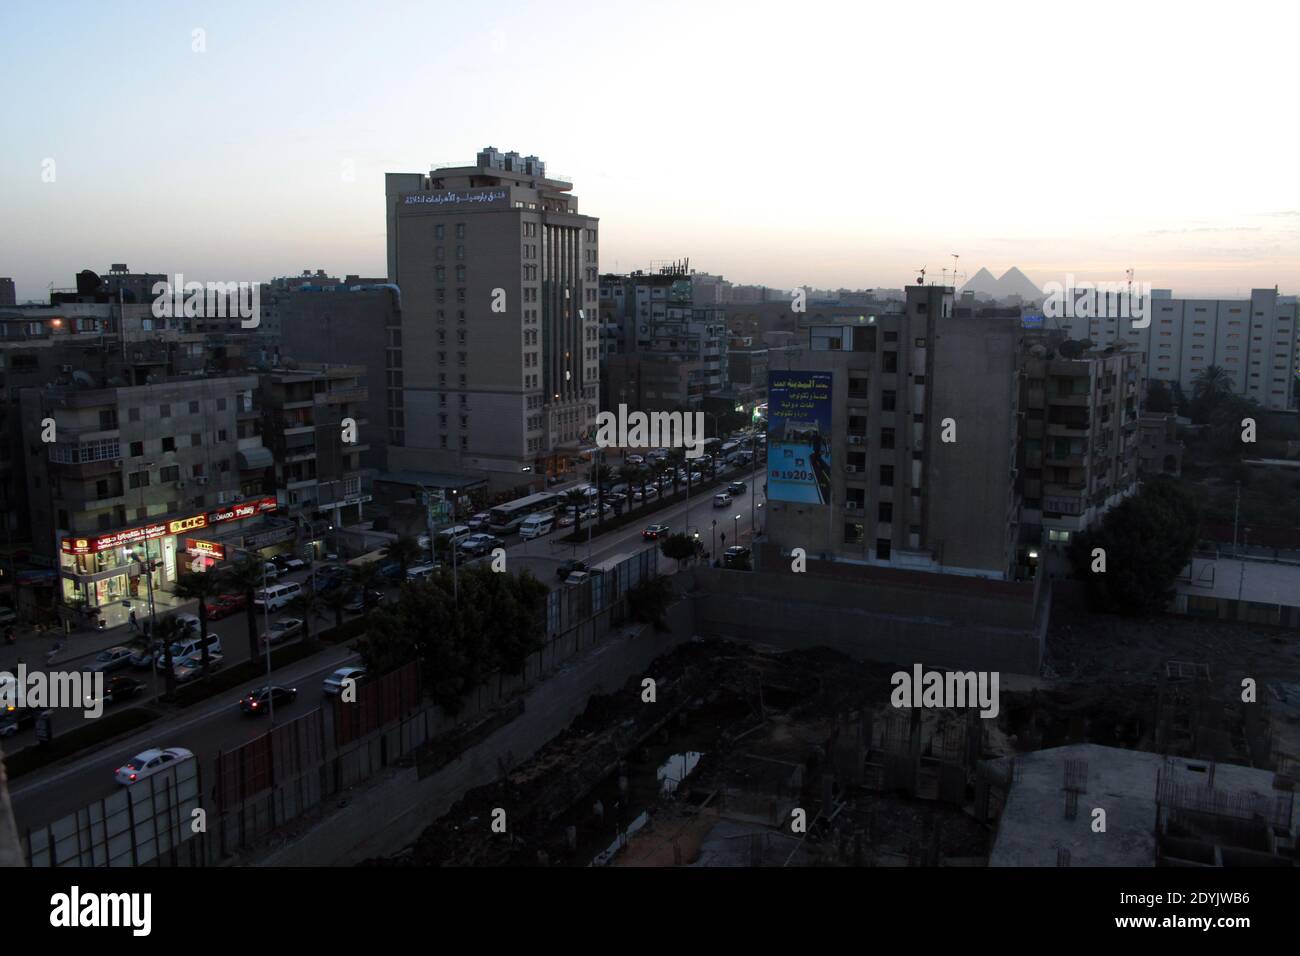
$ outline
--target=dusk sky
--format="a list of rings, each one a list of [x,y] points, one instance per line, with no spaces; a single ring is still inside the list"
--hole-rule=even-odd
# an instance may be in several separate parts
[[[737,282],[826,287],[902,287],[922,265],[936,279],[959,252],[962,272],[1018,266],[1040,285],[1066,276],[1118,280],[1131,267],[1137,280],[1184,294],[1235,294],[1265,286],[1300,293],[1300,192],[1294,100],[1300,7],[1239,2],[1225,19],[1220,4],[1096,2],[1067,15],[1035,2],[993,17],[974,4],[862,5],[790,3],[414,3],[134,3],[129,16],[93,2],[5,2],[0,10],[0,130],[0,274],[15,277],[20,302],[72,284],[75,271],[124,261],[133,269],[228,281],[261,279],[313,269],[381,276],[385,267],[383,174],[469,160],[484,146],[535,154],[574,180],[582,211],[602,219],[601,270],[627,271],[674,257]]]

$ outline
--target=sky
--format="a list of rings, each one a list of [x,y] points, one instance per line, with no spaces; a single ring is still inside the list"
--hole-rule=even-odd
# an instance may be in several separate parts
[[[1237,295],[1259,286],[1300,294],[1300,125],[1294,121],[1300,5],[1275,3],[952,3],[580,2],[201,2],[2,0],[0,15],[0,276],[14,276],[20,302],[73,284],[75,272],[125,261],[133,270],[245,282],[314,269],[378,277],[386,267],[383,175],[469,161],[484,146],[536,155],[573,181],[582,212],[601,218],[601,271],[627,271],[674,258],[740,283],[827,288],[902,287],[924,266],[932,279],[963,273],[1019,267],[1036,282],[1133,278],[1186,295]]]

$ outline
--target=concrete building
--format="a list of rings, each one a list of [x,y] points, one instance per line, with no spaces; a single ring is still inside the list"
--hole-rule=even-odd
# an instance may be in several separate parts
[[[566,469],[581,452],[594,423],[599,390],[598,265],[598,220],[580,213],[570,182],[546,176],[542,161],[488,148],[479,153],[474,165],[436,169],[427,174],[388,174],[386,184],[390,277],[402,288],[405,410],[405,445],[389,451],[393,468],[433,471],[481,470],[493,476],[494,486],[513,487],[521,473],[555,473]]]
[[[1297,357],[1298,301],[1296,296],[1280,296],[1276,289],[1252,289],[1249,299],[1175,299],[1169,290],[1154,290],[1149,303],[1149,326],[1138,329],[1129,318],[1086,316],[1045,318],[1045,325],[1066,331],[1072,339],[1089,339],[1098,347],[1123,343],[1137,348],[1146,357],[1145,378],[1179,384],[1190,397],[1196,377],[1211,364],[1223,368],[1230,376],[1234,393],[1258,401],[1264,408],[1284,410],[1296,407],[1293,394]]]
[[[142,561],[154,560],[153,587],[166,592],[185,568],[195,531],[207,542],[230,542],[250,527],[243,522],[277,509],[270,477],[271,454],[262,446],[260,412],[255,403],[257,380],[251,376],[220,377],[192,375],[161,378],[139,385],[87,384],[21,389],[21,407],[28,497],[36,552],[58,562],[62,603],[72,607],[100,608],[109,626],[125,620],[124,600],[145,598]]]
[[[358,365],[364,369],[361,378],[368,395],[364,416],[369,424],[362,429],[367,450],[361,453],[361,467],[379,469],[386,467],[388,446],[405,444],[405,422],[401,295],[395,286],[382,284],[325,288],[299,287],[296,291],[272,292],[279,325],[279,355],[281,363],[290,360],[311,364]]]
[[[1068,357],[1040,336],[1031,335],[1028,340],[1036,342],[1024,356],[1021,403],[1024,411],[1019,456],[1020,484],[1022,499],[1022,541],[1047,549],[1040,557],[1055,571],[1066,569],[1065,551],[1074,535],[1098,521],[1105,511],[1137,490],[1138,419],[1144,387],[1142,354],[1136,350],[1120,348],[1094,349]]]
[[[1138,464],[1139,475],[1151,476],[1162,475],[1180,476],[1184,443],[1178,439],[1176,415],[1169,413],[1142,412],[1139,419]]]
[[[788,366],[798,370],[832,373],[829,504],[768,500],[768,536],[781,549],[803,548],[810,556],[825,554],[837,560],[1014,580],[1022,574],[1017,552],[1019,512],[1016,465],[1019,416],[1021,327],[1005,319],[954,318],[952,289],[939,286],[909,286],[905,311],[861,321],[810,327],[803,352],[788,353]],[[773,437],[769,435],[769,478],[781,469]]]
[[[258,385],[265,443],[274,461],[274,484],[281,514],[301,524],[308,541],[321,544],[330,527],[360,521],[362,507],[370,498],[361,459],[368,449],[368,390],[362,382],[365,371],[361,366],[306,365],[261,374]]]
[[[0,307],[16,305],[16,287],[13,279],[6,277],[0,277]]]

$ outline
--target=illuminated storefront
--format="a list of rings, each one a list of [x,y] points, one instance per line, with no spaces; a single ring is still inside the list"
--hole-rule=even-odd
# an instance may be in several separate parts
[[[105,607],[130,599],[144,599],[147,593],[146,566],[154,562],[153,588],[166,589],[176,581],[179,572],[195,560],[186,551],[197,540],[205,556],[204,567],[208,567],[224,553],[219,545],[205,539],[196,539],[194,533],[206,529],[219,529],[226,523],[240,521],[274,511],[278,505],[275,497],[261,497],[182,518],[156,521],[96,536],[71,536],[61,539],[60,560],[63,602],[69,606]]]

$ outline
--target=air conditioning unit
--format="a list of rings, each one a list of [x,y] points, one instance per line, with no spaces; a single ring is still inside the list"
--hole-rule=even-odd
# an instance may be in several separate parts
[[[852,445],[863,445],[865,440],[863,436],[858,436],[850,435],[848,438],[848,443]]]
[[[174,487],[178,490],[184,489],[186,486],[186,482],[182,480],[175,482]]]
[[[60,372],[64,374],[70,374],[73,372],[74,368],[71,364],[60,365]]]
[[[849,473],[856,473],[860,470],[858,466],[852,465],[845,465],[845,471]]]
[[[206,485],[208,482],[208,478],[205,476],[201,476],[194,478],[195,483],[199,485]]]
[[[847,511],[857,511],[860,507],[858,503],[854,502],[846,502],[843,508]]]

